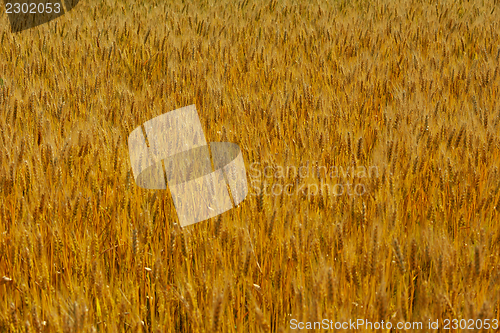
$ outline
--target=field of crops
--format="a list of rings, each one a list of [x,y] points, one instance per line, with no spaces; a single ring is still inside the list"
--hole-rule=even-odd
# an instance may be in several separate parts
[[[183,1],[82,0],[71,12],[42,26],[12,34],[3,2],[0,11],[0,332],[152,332],[295,332],[292,322],[341,322],[362,319],[373,322],[422,322],[426,332],[429,321],[452,319],[492,323],[500,318],[500,3],[493,1],[380,1],[217,0]],[[169,190],[144,190],[134,184],[126,142],[131,131],[153,117],[193,103],[197,108],[207,141],[229,141],[240,145],[247,169],[249,194],[237,208],[211,219],[181,229]],[[357,331],[372,331],[364,326]]]

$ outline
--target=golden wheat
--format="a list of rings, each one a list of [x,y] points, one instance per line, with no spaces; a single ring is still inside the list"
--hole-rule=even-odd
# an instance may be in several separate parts
[[[499,92],[500,22],[498,1],[352,1],[316,2],[283,0],[120,2],[88,0],[53,22],[11,35],[3,6],[0,12],[0,315],[0,331],[18,332],[86,331],[233,332],[290,331],[290,320],[306,321],[363,319],[371,321],[422,321],[451,319],[500,319],[499,287],[500,221],[500,117]],[[156,116],[189,104],[196,104],[208,140],[236,142],[242,148],[249,175],[256,161],[262,174],[238,208],[181,230],[169,191],[144,190],[136,186],[132,178],[126,139],[133,128]],[[312,196],[308,186],[319,184],[333,166],[353,167],[374,166],[379,174],[362,179],[340,174],[330,183],[363,185],[367,192],[360,196],[336,195],[323,190]],[[267,177],[265,168],[306,166],[315,172],[308,176]],[[289,185],[290,193],[275,195],[271,190]]]

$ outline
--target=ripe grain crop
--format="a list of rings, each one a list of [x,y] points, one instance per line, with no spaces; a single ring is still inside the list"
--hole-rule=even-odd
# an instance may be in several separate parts
[[[377,1],[207,0],[193,1],[87,1],[53,22],[11,35],[3,6],[0,15],[0,331],[25,332],[85,331],[232,332],[290,331],[291,318],[302,322],[320,320],[423,321],[442,319],[500,319],[499,299],[500,253],[500,109],[499,100],[500,21],[498,1],[429,0]],[[376,166],[380,175],[365,179],[366,194],[359,196],[295,193],[279,196],[250,193],[238,207],[210,220],[180,229],[169,191],[143,190],[134,184],[126,141],[130,132],[151,118],[191,103],[197,106],[207,140],[236,142],[241,148],[248,168],[253,161],[265,165]],[[304,179],[271,179],[275,183]]]

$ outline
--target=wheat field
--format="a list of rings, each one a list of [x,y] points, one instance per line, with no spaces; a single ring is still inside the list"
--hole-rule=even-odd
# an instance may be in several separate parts
[[[12,35],[4,5],[0,13],[0,332],[294,332],[291,321],[308,322],[356,320],[427,323],[439,320],[439,329],[410,329],[406,331],[442,332],[444,319],[500,320],[500,279],[500,102],[500,4],[496,1],[343,0],[335,1],[254,0],[134,1],[87,0],[55,21]],[[249,195],[237,208],[211,219],[181,229],[169,191],[143,190],[133,182],[126,139],[132,130],[155,116],[193,103],[197,107],[207,141],[227,141],[239,144],[247,167]],[[360,184],[363,195],[315,191],[323,181],[341,186]],[[322,171],[372,169],[368,176],[340,173],[331,178]],[[286,169],[305,167],[312,171],[303,177],[292,172],[277,174],[279,167]],[[290,193],[276,191],[288,186]]]

